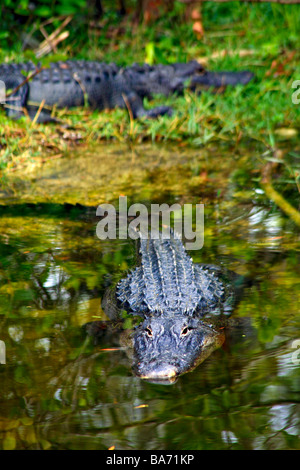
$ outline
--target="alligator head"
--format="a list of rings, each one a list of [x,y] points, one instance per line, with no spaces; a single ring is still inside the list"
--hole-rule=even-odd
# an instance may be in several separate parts
[[[224,334],[219,332],[196,317],[179,314],[170,316],[151,316],[146,318],[136,329],[133,335],[133,341],[134,357],[133,369],[134,373],[138,376],[149,381],[167,382],[171,383],[175,381],[179,375],[192,370],[203,361],[219,346],[224,342]]]

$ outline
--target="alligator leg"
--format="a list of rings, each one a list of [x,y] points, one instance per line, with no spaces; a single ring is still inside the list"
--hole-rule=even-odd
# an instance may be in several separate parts
[[[139,97],[137,93],[133,92],[128,93],[130,94],[123,95],[124,102],[129,112],[133,119],[139,118],[144,116],[150,118],[155,118],[159,116],[165,115],[172,116],[172,108],[168,106],[160,106],[147,110],[143,107],[143,100]]]
[[[28,83],[24,83],[24,76],[21,74],[13,74],[15,75],[1,76],[0,74],[0,79],[4,82],[6,90],[6,98],[5,102],[4,107],[8,116],[14,119],[17,119],[24,115],[24,106],[25,108],[29,89]]]
[[[173,112],[172,108],[168,106],[159,106],[148,110],[144,110],[145,112],[146,113],[138,116],[137,117],[145,116],[148,118],[156,118],[163,115],[172,116]]]
[[[39,106],[35,106],[29,105],[27,107],[29,117],[32,120],[36,119],[36,122],[41,123],[48,123],[52,122],[55,123],[59,123],[62,122],[58,119],[51,116],[51,110],[45,109],[41,106],[41,109],[39,109]]]
[[[4,106],[7,115],[13,119],[17,119],[27,113],[32,120],[35,118],[37,112],[39,112],[37,122],[46,122],[57,121],[51,117],[51,110],[41,107],[41,109],[39,110],[41,103],[35,105],[29,104],[31,81],[21,73],[3,68],[0,75],[0,79],[4,82],[6,90],[6,98]]]

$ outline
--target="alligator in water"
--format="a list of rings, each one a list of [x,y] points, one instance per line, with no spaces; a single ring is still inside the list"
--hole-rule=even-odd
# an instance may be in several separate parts
[[[51,114],[55,108],[69,108],[86,105],[99,110],[118,108],[127,108],[132,118],[138,118],[144,116],[151,118],[166,114],[171,115],[173,110],[168,106],[160,106],[146,110],[142,102],[145,97],[150,99],[156,95],[168,95],[176,93],[181,94],[186,86],[194,91],[204,88],[211,88],[216,89],[229,85],[246,84],[254,77],[250,71],[230,72],[208,72],[196,61],[166,65],[134,65],[122,68],[114,64],[107,64],[93,61],[75,60],[69,60],[62,62],[51,63],[46,68],[31,62],[18,64],[0,64],[0,78],[5,84],[7,95],[5,106],[6,112],[10,117],[17,118],[25,114],[41,123],[54,120]]]
[[[114,295],[119,309],[124,309],[129,313],[143,317],[143,321],[129,335],[126,345],[131,343],[133,347],[133,370],[137,376],[152,381],[174,382],[179,375],[193,369],[224,342],[224,321],[232,310],[237,290],[234,285],[239,277],[216,266],[195,264],[188,255],[180,238],[171,233],[167,239],[157,232],[156,238],[139,238],[140,265],[119,282],[115,290],[110,291],[103,304],[104,310],[111,318],[115,315]],[[88,326],[87,332],[95,337],[101,331],[102,323],[92,322]],[[110,314],[110,308],[114,313]]]

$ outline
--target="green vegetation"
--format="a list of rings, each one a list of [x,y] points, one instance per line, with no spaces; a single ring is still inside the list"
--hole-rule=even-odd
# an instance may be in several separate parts
[[[56,110],[56,116],[62,124],[35,124],[25,117],[15,123],[6,117],[4,111],[0,111],[0,170],[2,174],[2,184],[6,184],[6,176],[19,169],[23,171],[50,158],[63,155],[78,145],[109,141],[130,144],[131,148],[147,141],[185,147],[199,148],[216,143],[234,152],[242,142],[245,146],[256,141],[259,156],[254,166],[260,174],[281,148],[276,173],[278,187],[294,199],[299,196],[299,158],[300,104],[292,103],[293,83],[300,78],[300,18],[298,14],[298,5],[218,3],[203,3],[202,10],[203,37],[196,37],[192,20],[185,15],[186,6],[176,1],[171,10],[147,22],[136,22],[136,2],[130,2],[126,16],[120,17],[117,13],[117,5],[104,1],[104,15],[97,22],[93,18],[93,9],[83,0],[75,0],[52,2],[44,0],[37,9],[28,9],[29,0],[20,1],[16,10],[11,0],[6,0],[2,15],[2,29],[0,39],[0,61],[12,61],[37,60],[36,55],[42,40],[63,25],[68,35],[40,60],[46,65],[51,60],[70,58],[92,59],[126,65],[136,62],[164,63],[196,59],[201,61],[211,70],[237,70],[248,69],[254,72],[256,78],[247,85],[229,88],[219,95],[204,91],[198,96],[186,90],[183,96],[156,97],[150,105],[169,104],[175,109],[172,117],[161,117],[157,120],[141,119],[132,122],[127,111],[118,109],[105,112],[94,112],[88,109]],[[269,197],[278,203],[281,199],[269,187]],[[289,214],[289,209],[283,201],[281,208]],[[32,48],[23,47],[28,42]]]
[[[0,339],[6,346],[6,365],[0,363],[0,449],[21,449],[299,449],[299,300],[300,258],[298,229],[300,180],[300,105],[292,102],[293,82],[300,79],[300,19],[298,5],[220,3],[203,3],[202,11],[203,36],[194,34],[192,20],[186,17],[186,6],[177,0],[168,12],[137,22],[136,1],[127,1],[127,14],[122,18],[117,12],[118,2],[103,1],[104,15],[96,20],[88,0],[3,0],[1,15],[0,62],[34,60],[44,39],[63,25],[61,33],[67,32],[50,53],[39,56],[42,63],[69,58],[93,59],[126,65],[136,62],[164,63],[199,59],[211,70],[252,70],[257,77],[252,83],[214,95],[204,91],[199,97],[187,91],[182,97],[156,98],[149,106],[168,103],[175,111],[172,117],[131,121],[127,112],[119,109],[100,113],[86,109],[56,110],[62,124],[37,125],[26,119],[12,121],[0,110]],[[205,244],[203,250],[191,254],[196,262],[217,264],[249,279],[237,308],[229,320],[226,344],[193,372],[185,375],[170,387],[145,382],[134,376],[130,368],[131,360],[118,337],[106,337],[97,345],[87,338],[82,327],[87,322],[109,319],[100,304],[107,290],[135,265],[135,245],[129,240],[99,240],[95,234],[95,206],[104,202],[115,204],[121,194],[127,195],[129,203],[205,203]],[[123,328],[132,327],[131,319],[127,318]]]
[[[63,123],[71,126],[73,132],[66,132],[62,143],[61,127],[53,125],[34,125],[26,119],[13,124],[1,111],[0,120],[1,168],[13,167],[23,160],[40,154],[57,153],[64,150],[67,143],[74,140],[74,135],[87,142],[111,139],[139,143],[147,139],[158,142],[174,142],[178,144],[200,147],[209,142],[221,140],[230,144],[251,139],[259,141],[266,147],[275,148],[278,142],[288,139],[295,142],[299,134],[300,119],[299,105],[292,103],[292,82],[300,77],[299,53],[300,23],[297,5],[262,4],[258,5],[233,3],[223,4],[205,3],[202,8],[202,21],[205,33],[199,40],[193,32],[191,21],[187,21],[184,15],[185,6],[177,1],[173,10],[147,24],[134,23],[134,7],[122,20],[113,9],[114,5],[107,6],[105,14],[97,27],[91,23],[84,0],[71,0],[67,2],[55,2],[55,8],[50,1],[38,2],[44,5],[33,11],[21,27],[21,31],[15,27],[16,17],[6,14],[0,38],[0,61],[21,61],[34,58],[34,50],[22,49],[27,35],[38,45],[44,38],[41,32],[41,24],[50,35],[63,21],[57,15],[75,14],[73,18],[65,28],[70,35],[56,46],[55,52],[41,59],[43,63],[60,58],[78,58],[93,59],[126,65],[135,62],[171,62],[195,59],[203,60],[210,70],[232,70],[249,69],[255,72],[256,79],[245,87],[226,90],[224,94],[213,95],[206,91],[199,96],[186,92],[183,97],[156,98],[153,104],[169,103],[175,110],[173,117],[162,117],[157,120],[141,120],[131,123],[127,112],[118,110],[102,113],[92,112],[88,110],[59,111],[57,115]],[[28,15],[27,5],[30,0],[24,0],[17,11],[19,15]],[[7,12],[13,2],[6,0]],[[51,149],[44,142],[51,142]]]

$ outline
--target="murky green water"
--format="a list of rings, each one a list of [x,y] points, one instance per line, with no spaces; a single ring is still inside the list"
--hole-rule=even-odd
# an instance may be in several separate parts
[[[267,203],[251,174],[253,150],[229,151],[219,148],[203,150],[140,148],[134,151],[123,148],[101,147],[48,163],[24,177],[20,172],[1,194],[0,221],[0,337],[6,348],[6,364],[0,364],[0,436],[3,448],[50,449],[160,449],[300,449],[300,351],[296,349],[300,344],[300,243],[299,230],[271,203]],[[130,359],[118,341],[118,335],[106,338],[96,347],[86,336],[82,327],[87,322],[107,318],[101,307],[101,300],[107,287],[115,283],[135,262],[135,247],[131,240],[99,240],[95,233],[96,224],[95,207],[102,202],[116,203],[120,194],[127,195],[130,203],[205,203],[205,241],[202,251],[190,253],[195,261],[219,264],[251,279],[226,331],[226,342],[198,367],[169,386],[149,383],[134,376],[131,370]]]

